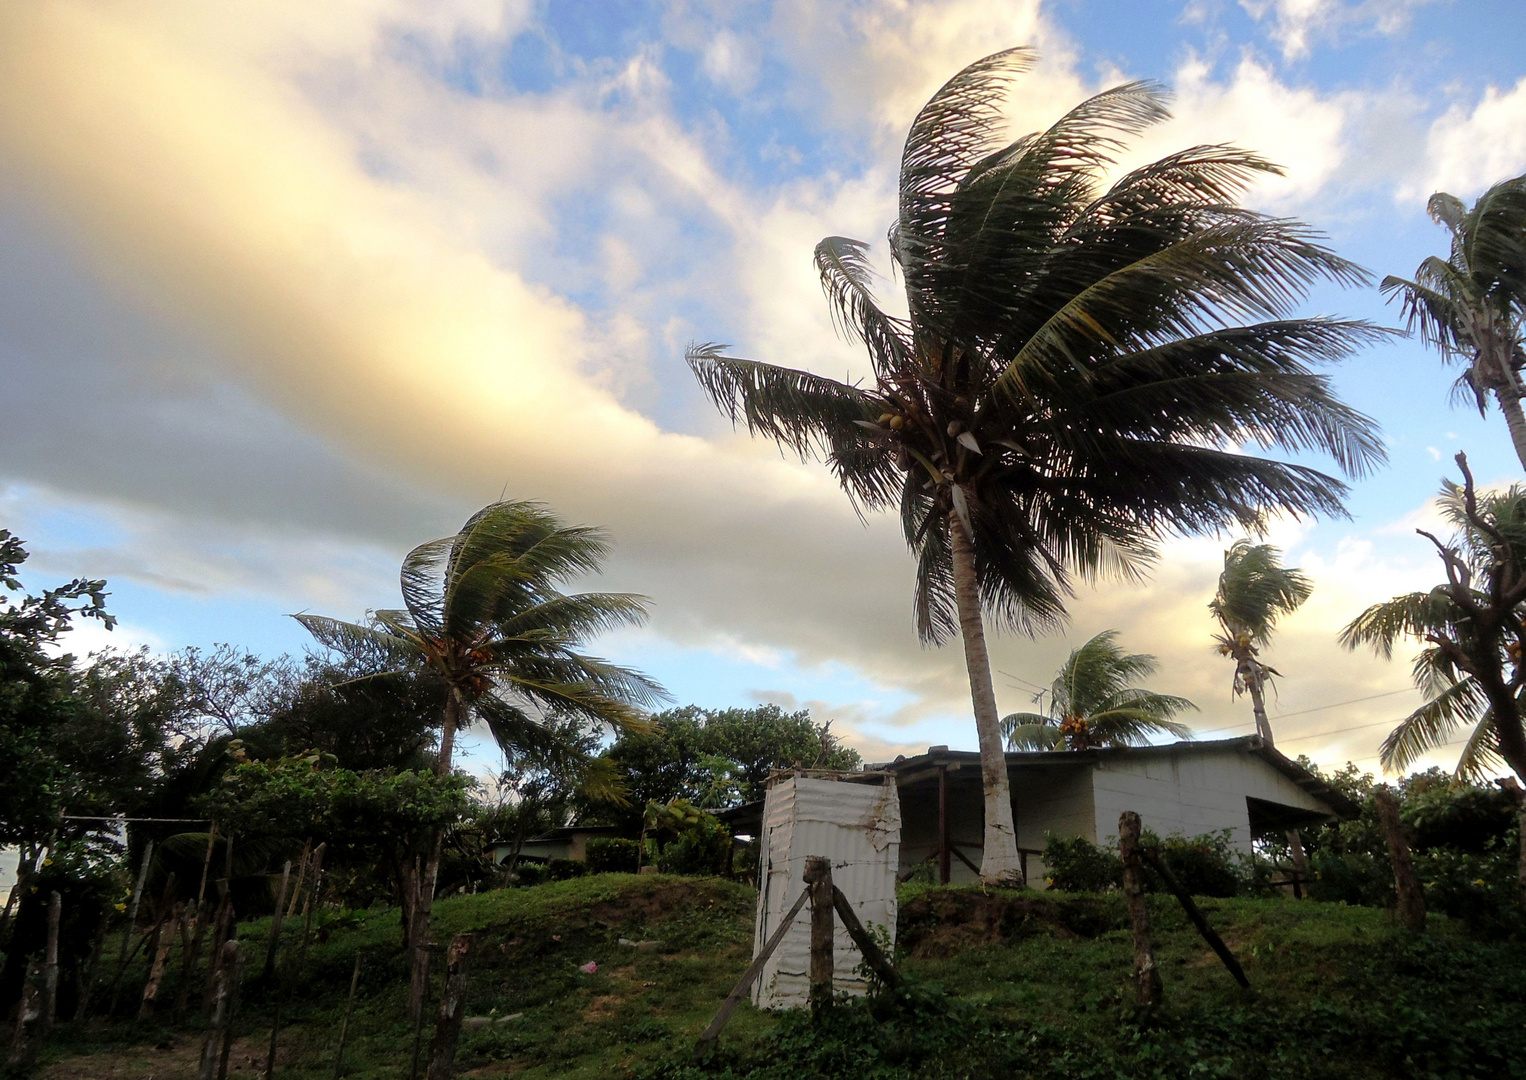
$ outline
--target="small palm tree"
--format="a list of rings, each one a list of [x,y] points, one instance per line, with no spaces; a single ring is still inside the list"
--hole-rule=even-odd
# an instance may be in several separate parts
[[[1339,360],[1376,333],[1367,323],[1294,316],[1296,305],[1315,281],[1363,282],[1363,271],[1330,252],[1301,224],[1254,213],[1235,205],[1246,184],[1277,169],[1254,155],[1221,145],[1188,148],[1104,184],[1124,141],[1168,115],[1158,88],[1142,83],[1122,84],[1080,104],[1049,129],[1006,143],[1002,103],[1010,78],[1030,65],[1033,54],[1020,48],[978,60],[945,84],[916,116],[905,145],[890,249],[905,286],[907,316],[888,314],[876,301],[864,242],[832,236],[818,244],[815,261],[840,326],[868,350],[874,377],[865,385],[729,356],[719,344],[694,345],[687,358],[702,387],[724,413],[803,456],[822,454],[857,507],[896,510],[917,561],[914,614],[924,644],[962,638],[981,755],[985,803],[984,881],[1021,880],[1000,724],[985,636],[985,622],[1030,633],[1060,625],[1074,581],[1107,570],[1134,574],[1153,556],[1158,532],[1257,526],[1267,512],[1340,513],[1344,484],[1321,472],[1230,449],[1246,445],[1326,452],[1347,474],[1359,474],[1384,456],[1370,421],[1338,401],[1316,366]]]
[[[1449,258],[1429,257],[1421,263],[1412,280],[1389,275],[1380,286],[1386,295],[1400,298],[1411,332],[1418,331],[1423,342],[1439,350],[1446,361],[1465,365],[1453,395],[1470,396],[1483,416],[1491,393],[1504,417],[1520,462],[1526,467],[1526,421],[1521,402],[1526,391],[1520,373],[1526,365],[1522,328],[1526,320],[1526,179],[1526,175],[1495,184],[1468,209],[1462,201],[1447,193],[1433,194],[1426,205],[1429,215],[1451,233]]]
[[[418,546],[405,558],[400,575],[404,609],[375,611],[364,624],[305,614],[295,616],[321,644],[351,655],[368,654],[383,661],[369,678],[406,675],[439,682],[445,691],[436,771],[444,776],[451,768],[455,738],[460,727],[481,720],[507,754],[531,752],[543,757],[569,751],[558,729],[570,720],[620,730],[642,722],[641,709],[664,700],[665,692],[645,675],[581,653],[584,640],[602,631],[645,621],[646,598],[625,593],[563,593],[564,583],[598,570],[609,549],[603,532],[594,528],[565,526],[539,503],[512,501],[492,504],[472,515],[458,534]],[[426,986],[429,925],[440,854],[440,837],[437,833],[419,883],[409,935],[415,954],[412,1007],[417,1016]]]
[[[1171,718],[1196,706],[1185,698],[1156,693],[1134,685],[1136,681],[1151,677],[1159,668],[1154,655],[1125,653],[1117,643],[1117,630],[1101,632],[1071,652],[1051,686],[1049,713],[1013,713],[1001,719],[1009,750],[1080,750],[1103,746],[1114,747],[1147,744],[1151,735],[1166,734],[1190,739],[1190,729]]]
[[[1526,781],[1526,736],[1521,717],[1526,708],[1526,669],[1521,659],[1526,637],[1526,582],[1520,570],[1526,566],[1526,487],[1514,485],[1502,492],[1474,496],[1468,489],[1446,483],[1438,501],[1444,517],[1458,530],[1454,542],[1445,545],[1426,532],[1441,555],[1449,581],[1430,590],[1402,595],[1368,608],[1342,631],[1341,643],[1350,649],[1366,644],[1388,659],[1401,638],[1423,643],[1412,667],[1414,682],[1428,699],[1393,730],[1381,746],[1381,762],[1386,770],[1406,769],[1427,752],[1449,745],[1459,731],[1470,730],[1455,768],[1460,777],[1480,782],[1505,764]]]
[[[1312,584],[1299,568],[1282,567],[1279,548],[1240,539],[1227,551],[1216,594],[1208,606],[1221,630],[1215,637],[1220,653],[1236,661],[1233,694],[1248,693],[1251,698],[1257,733],[1269,747],[1275,744],[1265,707],[1264,688],[1272,677],[1281,674],[1260,660],[1260,650],[1268,647],[1278,620],[1301,606],[1312,593]]]

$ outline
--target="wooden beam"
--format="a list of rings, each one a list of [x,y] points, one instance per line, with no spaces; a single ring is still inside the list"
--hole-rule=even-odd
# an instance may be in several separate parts
[[[900,987],[905,981],[863,926],[843,892],[834,886],[832,891],[834,907],[843,920],[845,928],[862,953],[867,964],[889,986]]]
[[[1242,967],[1222,939],[1212,928],[1190,894],[1158,852],[1152,848],[1143,848],[1141,852],[1144,858],[1159,875],[1178,900],[1200,934],[1220,958],[1226,968],[1243,989],[1249,989],[1250,985]]]
[[[696,1043],[696,1051],[701,1054],[715,1042],[738,1004],[742,995],[758,977],[767,961],[780,943],[796,917],[811,895],[811,891],[806,888],[792,906],[724,1001],[714,1017]]]
[[[1149,918],[1144,896],[1142,865],[1140,846],[1141,820],[1135,811],[1124,811],[1120,816],[1118,828],[1119,850],[1122,863],[1123,890],[1130,918],[1134,950],[1134,966],[1136,989],[1136,1006],[1149,1011],[1159,1006],[1163,992],[1163,985],[1153,952]]]

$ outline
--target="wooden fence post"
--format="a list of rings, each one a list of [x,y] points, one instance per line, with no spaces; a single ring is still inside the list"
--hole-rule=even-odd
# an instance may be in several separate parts
[[[817,1012],[831,1004],[833,993],[834,961],[833,951],[834,925],[831,862],[826,857],[813,856],[807,858],[803,879],[810,887],[811,902],[810,981],[810,1001],[812,1009]]]
[[[42,980],[41,969],[37,962],[33,961],[27,967],[21,998],[18,1004],[11,1046],[7,1061],[7,1067],[24,1073],[34,1061],[40,1040],[38,1034],[41,1012],[39,984]]]
[[[238,962],[238,944],[235,939],[224,943],[215,956],[212,964],[211,991],[212,1007],[204,1037],[198,1080],[214,1080],[221,1057],[224,1038],[231,1024],[232,989],[236,978]]]
[[[1137,1007],[1152,1010],[1162,999],[1163,986],[1153,953],[1149,918],[1144,896],[1140,841],[1141,823],[1139,815],[1132,811],[1124,811],[1120,816],[1118,830],[1120,855],[1123,863],[1123,889],[1132,927]]]
[[[1422,891],[1415,877],[1410,850],[1402,830],[1397,797],[1385,788],[1379,788],[1372,793],[1388,849],[1397,892],[1397,917],[1402,927],[1413,932],[1423,931],[1426,921],[1426,911]]]
[[[156,951],[150,959],[151,967],[144,989],[137,1018],[144,1021],[152,1016],[161,984],[167,965],[169,953],[175,937],[185,916],[185,904],[177,902],[173,907],[173,914],[168,933],[161,933]]]
[[[343,1058],[361,970],[361,953],[357,950],[354,960],[354,965],[347,1003],[341,1026],[334,1068],[334,1080],[340,1080]]]
[[[862,925],[844,893],[834,886],[832,890],[834,907],[837,913],[843,920],[846,930],[863,955],[866,963],[887,986],[898,987],[904,984],[904,979]]]
[[[50,895],[48,911],[44,959],[42,971],[43,985],[43,996],[41,1016],[39,1023],[39,1039],[46,1035],[56,1021],[57,997],[59,974],[59,938],[61,919],[61,894],[54,890]]]
[[[471,934],[457,934],[447,950],[445,983],[438,1010],[435,1036],[426,1080],[451,1080],[464,1012],[467,970],[473,938]]]
[[[1150,848],[1141,848],[1141,855],[1161,877],[1169,889],[1176,897],[1200,934],[1215,952],[1232,976],[1242,988],[1249,989],[1248,979],[1237,960],[1219,935],[1213,930],[1189,893],[1159,853]]]
[[[229,878],[218,879],[219,901],[214,920],[212,941],[208,956],[207,987],[203,1004],[204,1019],[211,1016],[217,987],[217,976],[223,961],[223,948],[233,930],[233,910]]]
[[[290,881],[292,865],[291,860],[285,861],[280,888],[271,921],[269,939],[261,979],[268,982],[274,975],[276,955],[278,948],[287,890]]]

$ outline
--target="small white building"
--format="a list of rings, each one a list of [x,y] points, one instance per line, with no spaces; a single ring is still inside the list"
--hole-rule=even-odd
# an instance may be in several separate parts
[[[1006,755],[1018,845],[1030,883],[1040,884],[1045,871],[1040,856],[1049,834],[1107,843],[1116,837],[1119,813],[1133,809],[1157,836],[1195,836],[1229,829],[1233,846],[1248,853],[1256,836],[1279,834],[1289,827],[1351,815],[1355,808],[1312,773],[1253,736],[1222,740],[1177,742],[1168,745],[1051,752],[1011,752]],[[871,767],[896,774],[901,810],[900,872],[904,878],[921,862],[937,860],[943,880],[956,883],[976,880],[983,847],[984,803],[979,754],[937,746],[925,754]]]

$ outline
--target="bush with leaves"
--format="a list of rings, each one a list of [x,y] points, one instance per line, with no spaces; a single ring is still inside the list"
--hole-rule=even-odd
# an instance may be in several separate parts
[[[1157,851],[1189,894],[1223,898],[1257,891],[1261,879],[1253,860],[1232,848],[1230,830],[1188,838],[1176,834],[1163,839],[1146,829],[1141,838],[1144,845]],[[1113,847],[1097,845],[1082,837],[1059,837],[1050,833],[1042,856],[1049,888],[1064,891],[1099,892],[1122,888],[1122,863]],[[1142,876],[1147,892],[1166,891],[1165,882],[1147,865]]]
[[[586,852],[587,873],[636,873],[639,864],[640,846],[637,841],[618,837],[595,837],[588,840]]]

